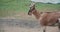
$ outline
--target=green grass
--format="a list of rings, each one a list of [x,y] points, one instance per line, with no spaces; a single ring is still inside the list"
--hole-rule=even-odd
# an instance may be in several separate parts
[[[10,16],[16,13],[21,12],[22,12],[22,11],[27,13],[29,9],[29,7],[31,3],[31,1],[29,0],[0,0],[0,17]],[[60,9],[60,4],[46,4],[40,3],[36,3],[36,9],[40,11],[59,11]]]
[[[49,4],[37,3],[37,9],[41,11],[59,11],[60,9],[60,4]]]

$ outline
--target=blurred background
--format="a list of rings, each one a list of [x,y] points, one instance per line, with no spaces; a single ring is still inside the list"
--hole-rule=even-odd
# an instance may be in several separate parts
[[[36,9],[41,12],[51,11],[55,12],[53,11],[60,11],[60,0],[0,0],[0,32],[26,32],[24,31],[29,32],[40,32],[40,25],[38,21],[36,20],[34,16],[30,16],[27,14],[30,8],[31,7],[29,7],[31,3],[36,2],[35,6],[36,4]],[[56,32],[56,31],[55,30],[55,32]]]
[[[18,14],[22,12],[24,12],[27,13],[29,9],[29,7],[32,2],[32,1],[34,2],[36,2],[36,8],[38,11],[59,11],[60,10],[60,5],[59,2],[60,2],[60,0],[58,1],[58,0],[50,0],[50,2],[46,0],[0,0],[0,17],[12,16],[15,15],[17,12]],[[51,4],[52,2],[56,4]],[[48,4],[46,4],[47,2]],[[38,1],[40,1],[38,2]],[[54,2],[55,1],[55,2]],[[56,3],[55,2],[56,2]]]

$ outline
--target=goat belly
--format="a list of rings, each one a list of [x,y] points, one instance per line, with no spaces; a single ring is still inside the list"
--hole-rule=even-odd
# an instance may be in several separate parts
[[[53,18],[49,19],[50,18],[46,19],[47,18],[43,19],[40,19],[40,24],[43,26],[48,26],[52,25],[56,23],[58,19],[57,18]]]
[[[47,20],[40,20],[40,23],[42,26],[46,26],[48,24]]]
[[[52,25],[55,24],[58,19],[57,20],[56,16],[54,16],[54,13],[52,14],[45,13],[41,15],[39,21],[40,19],[40,24],[44,26]]]

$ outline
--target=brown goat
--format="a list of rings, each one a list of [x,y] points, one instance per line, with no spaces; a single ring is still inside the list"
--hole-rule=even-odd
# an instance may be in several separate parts
[[[29,13],[28,11],[28,15],[32,15],[33,14],[36,18],[37,19],[40,21],[41,26],[45,26],[44,30],[43,31],[45,32],[46,26],[50,26],[55,24],[58,23],[59,24],[58,27],[60,30],[60,24],[58,19],[60,18],[60,12],[39,12],[35,9],[35,5],[33,4],[30,8]]]

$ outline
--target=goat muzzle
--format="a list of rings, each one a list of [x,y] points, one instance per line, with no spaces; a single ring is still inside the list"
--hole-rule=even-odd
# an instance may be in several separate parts
[[[32,15],[32,13],[28,12],[28,15]]]

